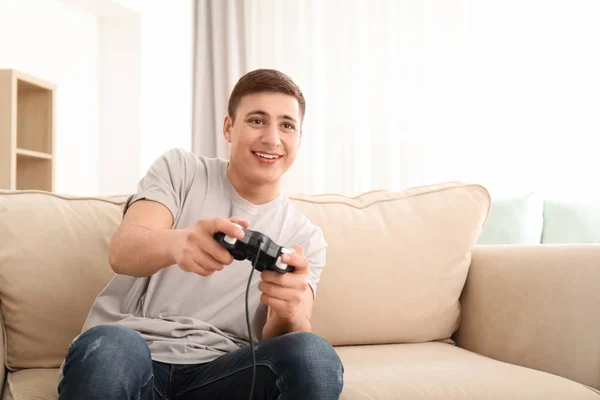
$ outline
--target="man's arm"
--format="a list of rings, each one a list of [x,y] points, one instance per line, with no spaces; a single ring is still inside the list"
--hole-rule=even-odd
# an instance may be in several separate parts
[[[146,200],[138,200],[129,207],[119,228],[111,242],[109,252],[109,262],[115,273],[139,277],[151,276],[163,268],[176,264],[186,272],[192,272],[202,276],[207,276],[222,269],[234,260],[230,253],[213,239],[213,234],[218,231],[239,239],[243,238],[243,233],[234,222],[248,228],[248,221],[234,217],[228,219],[220,218],[201,219],[188,228],[173,229],[173,216],[167,207],[158,202]]]
[[[109,262],[115,273],[139,277],[150,276],[161,269],[174,263],[174,256],[171,250],[178,234],[177,230],[171,229],[173,222],[173,218],[168,208],[159,202],[147,200],[138,200],[129,207],[118,230],[111,241],[109,249]]]

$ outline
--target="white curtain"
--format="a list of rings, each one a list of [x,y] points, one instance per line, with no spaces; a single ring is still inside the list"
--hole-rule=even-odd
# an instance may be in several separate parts
[[[335,192],[352,196],[367,190],[384,188],[393,190],[450,180],[482,183],[498,196],[535,191],[551,196],[571,191],[600,195],[600,185],[596,185],[600,162],[598,156],[600,125],[600,54],[598,43],[600,32],[600,2],[593,0],[439,0],[243,0],[245,69],[276,68],[290,75],[300,85],[307,99],[307,112],[302,145],[297,162],[286,179],[286,190],[309,193]],[[235,80],[218,101],[223,104]]]
[[[196,154],[200,154],[210,157],[217,157],[228,158],[228,147],[222,135],[223,119],[227,112],[227,100],[231,90],[239,78],[247,71],[246,55],[244,4],[237,0],[195,0],[194,66],[193,111],[193,124],[192,149]]]

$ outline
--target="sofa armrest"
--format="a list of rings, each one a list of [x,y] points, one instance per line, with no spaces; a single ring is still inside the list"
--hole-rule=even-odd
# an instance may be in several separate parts
[[[570,379],[600,390],[600,244],[544,244],[540,245],[500,245],[478,246],[474,248],[471,266],[461,299],[462,309],[461,321],[457,332],[454,337],[457,345],[465,349],[502,361],[547,372]]]

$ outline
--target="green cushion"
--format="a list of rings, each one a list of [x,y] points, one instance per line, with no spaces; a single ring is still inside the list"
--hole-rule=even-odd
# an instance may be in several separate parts
[[[477,243],[481,245],[498,244],[540,244],[543,228],[543,212],[544,202],[542,198],[533,193],[529,193],[524,195],[516,197],[492,199],[492,205],[489,217],[485,227]]]
[[[600,201],[572,201],[546,200],[544,208],[544,228],[542,238],[542,243],[600,243]]]

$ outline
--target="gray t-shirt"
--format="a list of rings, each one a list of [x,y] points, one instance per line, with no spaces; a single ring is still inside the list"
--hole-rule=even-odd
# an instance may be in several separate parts
[[[208,277],[186,272],[174,265],[162,269],[151,277],[139,278],[117,274],[96,298],[81,332],[101,324],[116,324],[129,327],[140,333],[149,345],[153,360],[177,364],[204,363],[248,344],[245,308],[245,291],[251,268],[251,261],[236,261]],[[138,191],[127,200],[126,208],[136,200],[147,199],[162,203],[170,210],[174,218],[174,228],[188,227],[200,219],[218,217],[228,218],[234,216],[246,219],[250,222],[250,229],[264,233],[278,244],[286,246],[301,245],[310,264],[309,284],[315,295],[321,272],[325,265],[327,245],[321,229],[314,225],[292,205],[289,199],[282,194],[270,202],[259,206],[251,204],[239,195],[227,177],[227,160],[204,158],[178,148],[167,152],[157,159],[139,183]],[[259,341],[266,318],[267,308],[260,300],[260,292],[257,287],[261,273],[254,271],[249,297],[249,306],[253,337]]]

